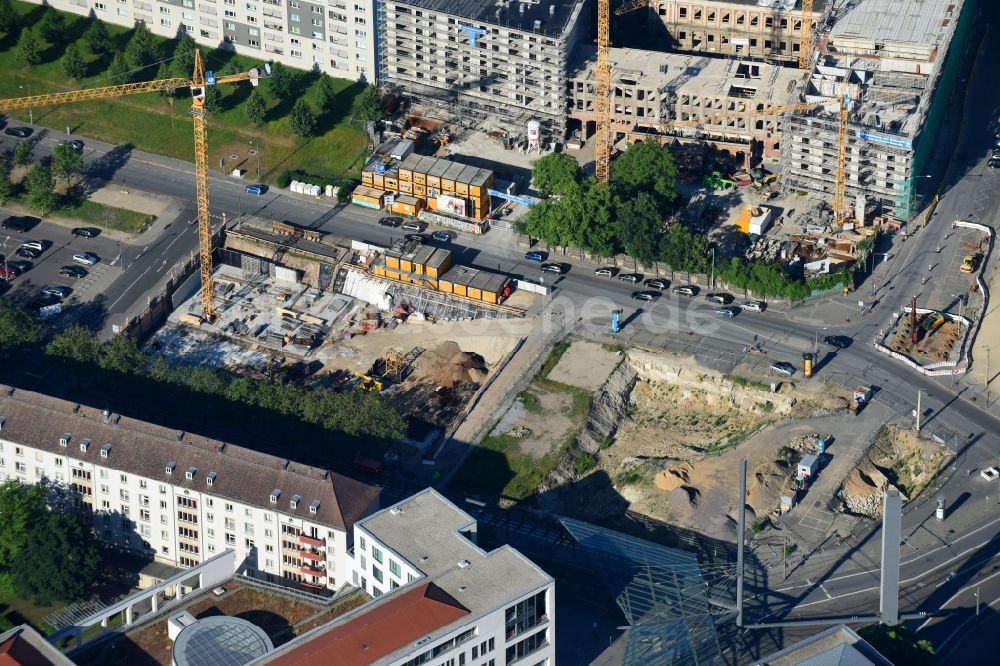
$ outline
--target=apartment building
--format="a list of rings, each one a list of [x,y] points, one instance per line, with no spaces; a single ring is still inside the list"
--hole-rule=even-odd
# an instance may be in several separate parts
[[[514,126],[523,129],[528,120],[538,120],[549,134],[561,139],[565,130],[567,60],[582,37],[590,32],[584,10],[585,0],[552,0],[548,2],[519,2],[487,0],[379,0],[380,81],[390,89],[409,98],[426,115],[437,116],[468,126]]]
[[[10,387],[0,387],[0,481],[11,477],[23,483],[49,482],[71,487],[94,516],[96,532],[107,544],[154,556],[156,560],[179,567],[191,567],[227,549],[235,549],[239,571],[262,579],[322,591],[338,589],[349,577],[351,563],[348,552],[354,522],[378,508],[379,489],[329,471],[317,469],[183,431],[173,430],[114,413]]]
[[[428,489],[355,523],[351,582],[375,597],[371,602],[287,644],[255,663],[271,663],[286,666],[307,666],[331,663],[361,663],[383,666],[413,666],[420,664],[456,666],[496,666],[516,663],[528,666],[552,666],[555,662],[555,585],[551,577],[508,545],[487,552],[476,545],[477,522],[433,489]]]
[[[829,4],[828,0],[814,0],[811,17],[804,17],[800,0],[655,0],[646,4],[648,32],[655,37],[655,48],[743,57],[753,57],[788,63],[798,63],[801,45],[803,19],[810,21],[814,36],[824,11]]]
[[[297,0],[27,0],[39,4],[45,4],[59,10],[86,15],[92,10],[99,20],[130,28],[140,20],[154,33],[171,39],[184,31],[206,47],[218,48],[221,43],[237,53],[265,61],[274,61],[305,70],[316,68],[332,76],[353,80],[374,81],[376,76],[375,57],[376,33],[373,0],[327,0],[321,3]]]
[[[730,152],[748,152],[752,141],[760,146],[756,153],[766,158],[777,158],[781,147],[781,118],[775,115],[760,115],[769,107],[784,104],[795,98],[801,77],[797,70],[760,61],[720,58],[612,47],[609,54],[612,72],[612,126],[616,134],[632,141],[671,136],[701,137]],[[569,113],[572,127],[579,127],[590,135],[594,124],[593,102],[596,48],[581,49],[582,57],[573,70],[568,81]]]
[[[805,102],[826,104],[820,111],[789,116],[782,131],[786,138],[782,161],[783,179],[789,187],[831,197],[834,190],[840,103],[846,94],[849,99],[845,176],[847,199],[852,203],[859,194],[879,213],[907,222],[932,192],[918,188],[932,158],[937,131],[943,118],[954,111],[952,94],[958,84],[961,63],[972,56],[969,35],[975,21],[976,0],[862,0],[838,15],[831,29],[820,37],[819,54],[802,93]]]

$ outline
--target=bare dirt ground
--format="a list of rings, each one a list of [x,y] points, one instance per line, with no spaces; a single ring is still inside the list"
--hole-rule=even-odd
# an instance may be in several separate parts
[[[911,331],[911,324],[908,316],[903,315],[898,319],[888,346],[894,351],[905,354],[922,363],[936,363],[948,360],[956,350],[962,335],[962,327],[960,323],[949,320],[936,328],[931,329],[930,324],[921,320],[929,315],[918,316],[918,340],[916,344],[912,344]]]
[[[622,358],[621,353],[605,349],[602,345],[591,342],[578,340],[573,343],[549,374],[549,379],[589,391],[596,391],[602,386]]]
[[[573,497],[572,491],[560,492],[557,506],[591,519],[607,518],[606,508],[628,501],[630,510],[721,538],[734,538],[739,458],[749,458],[748,504],[759,517],[772,512],[803,454],[816,452],[815,426],[807,420],[810,416],[833,413],[845,408],[848,400],[822,384],[795,386],[785,383],[776,394],[764,385],[722,375],[698,366],[694,360],[630,351],[628,361],[640,374],[630,397],[630,411],[620,425],[613,442],[597,454],[597,470],[605,473],[613,485],[604,498],[595,496],[592,485],[578,484],[587,488],[588,498]]]

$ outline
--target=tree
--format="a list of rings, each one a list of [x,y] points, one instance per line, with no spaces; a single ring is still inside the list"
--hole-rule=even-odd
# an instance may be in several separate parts
[[[52,173],[55,178],[62,179],[68,183],[73,176],[79,176],[83,174],[84,168],[84,164],[80,155],[72,146],[65,144],[59,144],[53,149],[52,160]]]
[[[206,86],[205,93],[205,109],[210,112],[214,112],[220,109],[222,93],[218,86],[213,85],[211,86]]]
[[[858,634],[883,656],[894,664],[905,664],[909,666],[933,666],[936,662],[935,650],[929,641],[918,638],[914,632],[903,625],[892,626],[880,625],[869,625],[858,630]]]
[[[65,47],[64,54],[61,60],[64,72],[69,76],[78,80],[84,78],[87,72],[87,66],[83,59],[77,46],[71,43]]]
[[[0,298],[0,353],[5,353],[18,347],[33,344],[38,340],[39,332],[37,323],[22,309],[15,307]],[[0,517],[4,511],[0,507]],[[2,563],[0,563],[0,570],[2,570]],[[4,531],[0,528],[0,534]]]
[[[368,85],[357,98],[357,110],[356,115],[358,119],[363,122],[381,120],[384,116],[384,111],[381,101],[381,96],[378,89],[375,85]]]
[[[335,88],[333,79],[327,73],[321,73],[319,80],[319,84],[316,97],[318,106],[321,113],[329,112],[333,110],[336,100]]]
[[[54,209],[56,204],[56,198],[51,170],[47,166],[36,165],[29,172],[25,180],[25,187],[26,193],[25,202],[28,206],[37,210],[44,214]]]
[[[17,56],[19,61],[23,64],[29,66],[33,66],[37,64],[41,61],[41,45],[37,37],[30,28],[23,28],[17,42]]]
[[[157,45],[153,35],[143,21],[136,21],[134,29],[125,49],[125,60],[131,70],[140,70],[149,66],[159,59]]]
[[[14,187],[10,177],[11,173],[10,166],[5,158],[0,155],[0,206],[4,203],[13,195]]]
[[[96,55],[105,54],[111,52],[114,48],[114,43],[104,23],[97,19],[92,9],[89,15],[90,22],[83,35],[89,50]]]
[[[262,127],[265,121],[267,109],[265,100],[256,87],[254,88],[247,99],[244,110],[247,120],[257,127]]]
[[[101,353],[101,345],[96,335],[88,329],[82,326],[73,324],[58,334],[46,345],[45,350],[46,355],[65,360],[81,363],[96,363]]]
[[[117,53],[112,60],[107,71],[107,77],[113,85],[119,85],[131,82],[132,78],[132,73],[123,53]]]
[[[143,372],[148,361],[148,357],[139,347],[134,339],[124,334],[119,334],[103,345],[100,350],[99,364],[101,368],[124,374],[138,374]]]
[[[197,47],[195,40],[185,32],[178,41],[173,53],[172,71],[174,76],[190,78],[192,74],[194,65],[194,51]]]
[[[12,477],[0,484],[0,571],[8,571],[24,548],[34,524],[44,514],[45,504],[45,496],[44,487],[40,485],[23,485]]]
[[[615,214],[614,202],[610,185],[606,183],[593,182],[585,194],[583,204],[584,214],[580,220],[583,230],[584,238],[583,247],[601,256],[609,257],[615,254],[619,249],[616,233]]]
[[[571,186],[579,184],[581,179],[581,171],[575,159],[566,153],[554,153],[545,156],[535,162],[532,171],[533,182],[536,189],[545,196],[566,194]]]
[[[659,239],[661,235],[663,223],[657,203],[653,196],[646,192],[640,192],[636,196],[624,201],[619,201],[617,207],[617,235],[626,254],[647,265],[656,260],[659,250]]]
[[[14,166],[19,167],[28,166],[31,162],[31,144],[26,140],[20,140],[15,146],[13,157]]]
[[[274,63],[272,66],[272,73],[268,83],[273,97],[279,101],[286,99],[291,95],[292,77],[290,70],[280,63]]]
[[[11,34],[17,31],[20,26],[20,16],[14,8],[10,0],[0,0],[0,33],[7,35]]]
[[[652,191],[664,206],[676,200],[676,184],[677,170],[673,157],[667,148],[656,143],[643,142],[633,144],[616,160],[612,163],[611,179],[618,192],[625,197],[631,196],[640,191]]]
[[[49,7],[38,24],[38,30],[39,34],[43,39],[51,44],[56,44],[61,42],[66,28],[62,13]]]
[[[294,133],[303,138],[308,138],[314,135],[316,131],[316,120],[311,110],[303,98],[299,98],[293,106],[290,118],[290,127]]]
[[[11,566],[11,575],[18,593],[33,600],[36,605],[50,605],[56,600],[72,602],[85,596],[97,574],[101,559],[96,536],[83,517],[72,513],[46,512],[29,533],[27,540]]]

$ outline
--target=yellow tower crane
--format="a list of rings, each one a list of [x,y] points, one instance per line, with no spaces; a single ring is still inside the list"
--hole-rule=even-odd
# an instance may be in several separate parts
[[[610,178],[611,138],[611,72],[609,59],[610,37],[610,0],[598,0],[597,60],[595,75],[595,93],[594,102],[595,124],[595,177],[598,182],[608,182]]]
[[[841,97],[838,122],[838,133],[837,156],[833,197],[832,204],[835,226],[842,226],[850,215],[847,207],[846,196],[846,169],[847,147],[851,99],[846,93]]]
[[[192,95],[192,110],[195,151],[196,203],[197,201],[202,303],[204,320],[211,321],[215,318],[214,287],[212,276],[212,252],[211,223],[208,206],[209,198],[207,156],[207,133],[205,99],[205,85],[233,83],[249,80],[256,87],[259,79],[270,76],[270,65],[265,64],[261,70],[255,68],[243,73],[207,78],[199,49],[194,50],[194,69],[191,79],[179,77],[25,97],[0,100],[0,111],[7,111],[76,102],[115,98],[125,95],[190,88]]]
[[[813,0],[802,0],[800,38],[799,65],[799,69],[808,69],[811,61],[812,41],[812,28]]]

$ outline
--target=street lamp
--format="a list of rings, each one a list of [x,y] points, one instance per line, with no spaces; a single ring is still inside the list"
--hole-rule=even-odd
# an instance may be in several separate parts
[[[30,83],[26,83],[25,85],[19,85],[19,89],[27,89],[27,96],[31,98]],[[33,109],[29,105],[29,124],[33,124]]]
[[[6,278],[8,274],[7,272],[8,268],[7,263],[7,257],[6,250],[7,244],[10,239],[9,234],[5,239],[3,245],[3,251],[4,273],[4,277]]]
[[[250,142],[254,149],[256,160],[256,178],[259,182],[260,176],[260,158],[259,137],[253,137]]]

